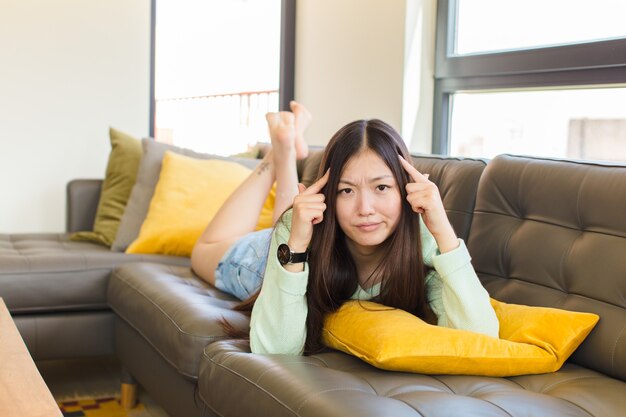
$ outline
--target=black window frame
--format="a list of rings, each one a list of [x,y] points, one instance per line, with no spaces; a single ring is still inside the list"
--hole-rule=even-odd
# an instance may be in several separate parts
[[[626,85],[626,38],[554,46],[462,55],[454,55],[454,36],[458,7],[458,0],[438,0],[437,7],[435,62],[435,80],[433,104],[432,154],[448,154],[450,146],[451,97],[455,92],[480,91],[515,90],[534,88],[565,87],[578,88]]]
[[[296,9],[296,0],[281,0],[281,19],[280,52],[279,97],[279,110],[289,110],[289,102],[294,99],[295,81],[295,43]],[[156,110],[155,89],[155,51],[156,47],[155,43],[156,35],[156,0],[151,0],[150,65],[149,132],[150,137],[155,137],[155,114]]]

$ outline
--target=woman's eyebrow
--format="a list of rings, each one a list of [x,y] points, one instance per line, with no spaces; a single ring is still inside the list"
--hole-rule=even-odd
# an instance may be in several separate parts
[[[393,175],[387,174],[388,175],[384,175],[372,178],[368,180],[368,183],[376,182],[387,178],[393,178]],[[346,179],[341,179],[340,178],[339,183],[344,183],[352,186],[356,186],[358,185]]]

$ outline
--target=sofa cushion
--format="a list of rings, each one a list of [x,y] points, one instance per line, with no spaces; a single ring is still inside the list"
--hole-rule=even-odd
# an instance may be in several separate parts
[[[108,290],[108,300],[111,307],[117,315],[143,336],[154,349],[181,374],[193,379],[197,378],[200,359],[204,348],[207,344],[225,338],[220,319],[224,318],[237,328],[247,328],[249,324],[248,318],[230,309],[239,301],[197,278],[190,268],[146,263],[133,263],[120,266],[112,274]]]
[[[437,376],[381,371],[351,356],[336,352],[305,356],[273,355],[253,355],[236,341],[221,341],[207,346],[202,357],[199,381],[199,395],[216,415],[319,416],[329,417],[350,416],[368,417],[389,416],[399,417],[406,416],[456,417],[477,416],[616,416],[623,410],[626,387],[625,383],[573,364],[565,364],[561,370],[555,373],[505,378],[441,375]]]
[[[494,298],[505,302],[559,308],[569,310],[595,313],[601,317],[598,324],[569,360],[626,381],[626,261],[626,165],[615,163],[597,163],[502,155],[492,160],[481,177],[468,244],[474,267],[486,288]]]
[[[141,144],[137,139],[110,127],[111,150],[106,170],[106,176],[102,185],[99,201],[93,228],[86,231],[77,232],[71,235],[71,239],[76,240],[96,242],[110,247],[114,240],[129,197],[136,180],[137,171],[141,160]]]
[[[442,374],[500,376],[510,376],[551,372],[558,370],[591,330],[598,321],[598,315],[549,308],[535,307],[503,303],[492,299],[492,303],[500,324],[500,339],[474,332],[428,324],[419,318],[405,311],[369,301],[350,301],[343,304],[337,311],[326,316],[322,335],[325,345],[357,357],[381,369],[429,374]]]
[[[120,222],[119,228],[111,249],[115,251],[124,252],[131,243],[136,239],[139,234],[141,226],[147,214],[152,197],[159,178],[164,154],[168,151],[198,159],[206,159],[229,160],[234,161],[253,170],[260,161],[246,158],[229,158],[215,155],[199,153],[186,149],[163,143],[157,142],[151,138],[143,138],[141,144],[143,151],[137,174],[136,182],[131,191],[126,208]]]
[[[68,234],[0,234],[0,293],[11,313],[27,313],[103,309],[107,309],[106,290],[109,276],[113,268],[122,263],[140,260],[185,265],[189,265],[189,258],[170,257],[154,255],[129,255],[111,252],[108,248],[94,243],[70,241]]]
[[[251,174],[251,170],[235,162],[220,160],[199,160],[167,151],[164,155],[161,172],[150,205],[149,210],[143,223],[138,238],[127,248],[126,253],[156,253],[183,256],[190,256],[196,242],[226,200]],[[271,189],[258,217],[257,230],[272,227],[275,189]]]

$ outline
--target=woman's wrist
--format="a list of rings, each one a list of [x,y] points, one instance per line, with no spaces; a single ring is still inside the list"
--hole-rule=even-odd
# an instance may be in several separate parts
[[[308,244],[303,244],[289,238],[287,245],[290,251],[294,253],[305,253],[308,249]],[[283,268],[288,271],[296,273],[304,271],[304,266],[306,261],[302,262],[288,263],[283,264],[281,263]]]
[[[287,243],[292,252],[299,253],[306,252],[308,248],[308,242],[304,243],[289,239]]]
[[[437,234],[433,233],[433,237],[434,237],[438,247],[441,254],[446,253],[451,251],[459,247],[459,243],[458,238],[455,233],[451,226],[445,231]]]

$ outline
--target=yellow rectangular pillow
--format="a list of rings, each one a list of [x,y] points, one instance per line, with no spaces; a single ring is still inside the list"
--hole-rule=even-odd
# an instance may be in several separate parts
[[[136,240],[127,248],[126,253],[161,254],[180,256],[190,256],[195,243],[211,220],[228,197],[253,171],[237,163],[221,160],[200,160],[167,151],[164,155],[161,171],[149,209]],[[265,202],[255,230],[272,227],[275,192],[274,187]]]
[[[587,336],[600,318],[596,314],[575,312],[557,309],[508,304],[491,299],[491,301],[500,322],[500,339],[473,332],[430,325],[405,311],[366,301],[348,301],[336,312],[326,317],[323,333],[323,339],[326,345],[358,357],[374,366],[382,369],[430,374],[449,374],[495,376],[499,377],[552,372],[557,371]]]

